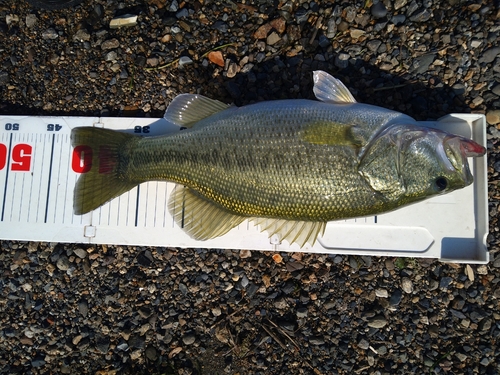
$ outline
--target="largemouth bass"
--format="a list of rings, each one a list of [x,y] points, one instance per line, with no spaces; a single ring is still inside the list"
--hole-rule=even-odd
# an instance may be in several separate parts
[[[106,129],[89,127],[74,128],[72,132],[72,146],[87,145],[94,149],[91,169],[79,177],[74,192],[74,212],[79,215],[91,211],[143,182],[153,180],[170,181],[178,184],[168,203],[170,212],[177,223],[193,238],[203,240],[223,235],[246,219],[251,219],[270,235],[278,234],[283,241],[296,242],[301,246],[308,242],[313,244],[329,221],[384,213],[418,201],[465,187],[474,181],[466,158],[485,155],[485,148],[470,139],[421,126],[411,117],[398,112],[370,105],[357,103],[347,88],[338,80],[321,70],[313,74],[315,96],[320,101],[302,100],[283,100],[263,102],[241,107],[233,107],[200,95],[185,94],[177,96],[168,107],[164,118],[187,129],[171,135],[151,137],[142,137]]]

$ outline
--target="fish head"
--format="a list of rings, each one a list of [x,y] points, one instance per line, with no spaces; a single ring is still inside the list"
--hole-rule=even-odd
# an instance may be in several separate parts
[[[360,164],[360,171],[376,191],[382,193],[386,199],[391,200],[399,206],[463,188],[471,184],[473,180],[468,161],[468,157],[475,157],[484,155],[486,151],[484,147],[469,139],[435,129],[422,127],[414,125],[392,125],[373,140]],[[375,177],[377,173],[384,178]]]

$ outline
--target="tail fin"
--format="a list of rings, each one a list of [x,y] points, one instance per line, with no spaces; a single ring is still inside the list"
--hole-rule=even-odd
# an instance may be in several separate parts
[[[129,181],[123,175],[125,168],[128,163],[128,158],[124,151],[131,142],[138,140],[136,136],[107,129],[91,127],[79,127],[73,129],[71,134],[72,144],[77,155],[76,161],[81,160],[83,155],[83,166],[77,165],[82,173],[77,181],[74,191],[74,199],[73,206],[75,214],[80,215],[91,211],[138,185],[138,182]]]

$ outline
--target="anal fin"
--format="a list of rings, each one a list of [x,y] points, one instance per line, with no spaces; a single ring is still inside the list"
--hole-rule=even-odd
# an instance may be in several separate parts
[[[175,221],[188,235],[197,240],[206,240],[222,236],[230,230],[244,221],[246,217],[233,214],[225,210],[214,203],[204,198],[197,194],[189,188],[177,184],[174,191],[170,196],[168,204],[169,211]]]
[[[281,241],[286,240],[291,244],[296,243],[301,247],[308,243],[313,246],[318,236],[323,235],[326,227],[326,222],[295,221],[282,219],[258,218],[253,219],[255,225],[259,225],[262,231],[267,231],[270,237],[276,234],[280,236]]]

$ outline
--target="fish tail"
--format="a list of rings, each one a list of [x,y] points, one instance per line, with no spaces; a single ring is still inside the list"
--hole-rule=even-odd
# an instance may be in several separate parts
[[[73,169],[81,173],[75,186],[73,206],[75,214],[80,215],[87,213],[99,207],[114,198],[137,186],[140,182],[127,179],[124,172],[129,162],[129,150],[132,145],[139,140],[139,137],[129,134],[102,128],[90,127],[79,127],[73,129],[71,135],[73,149]]]

